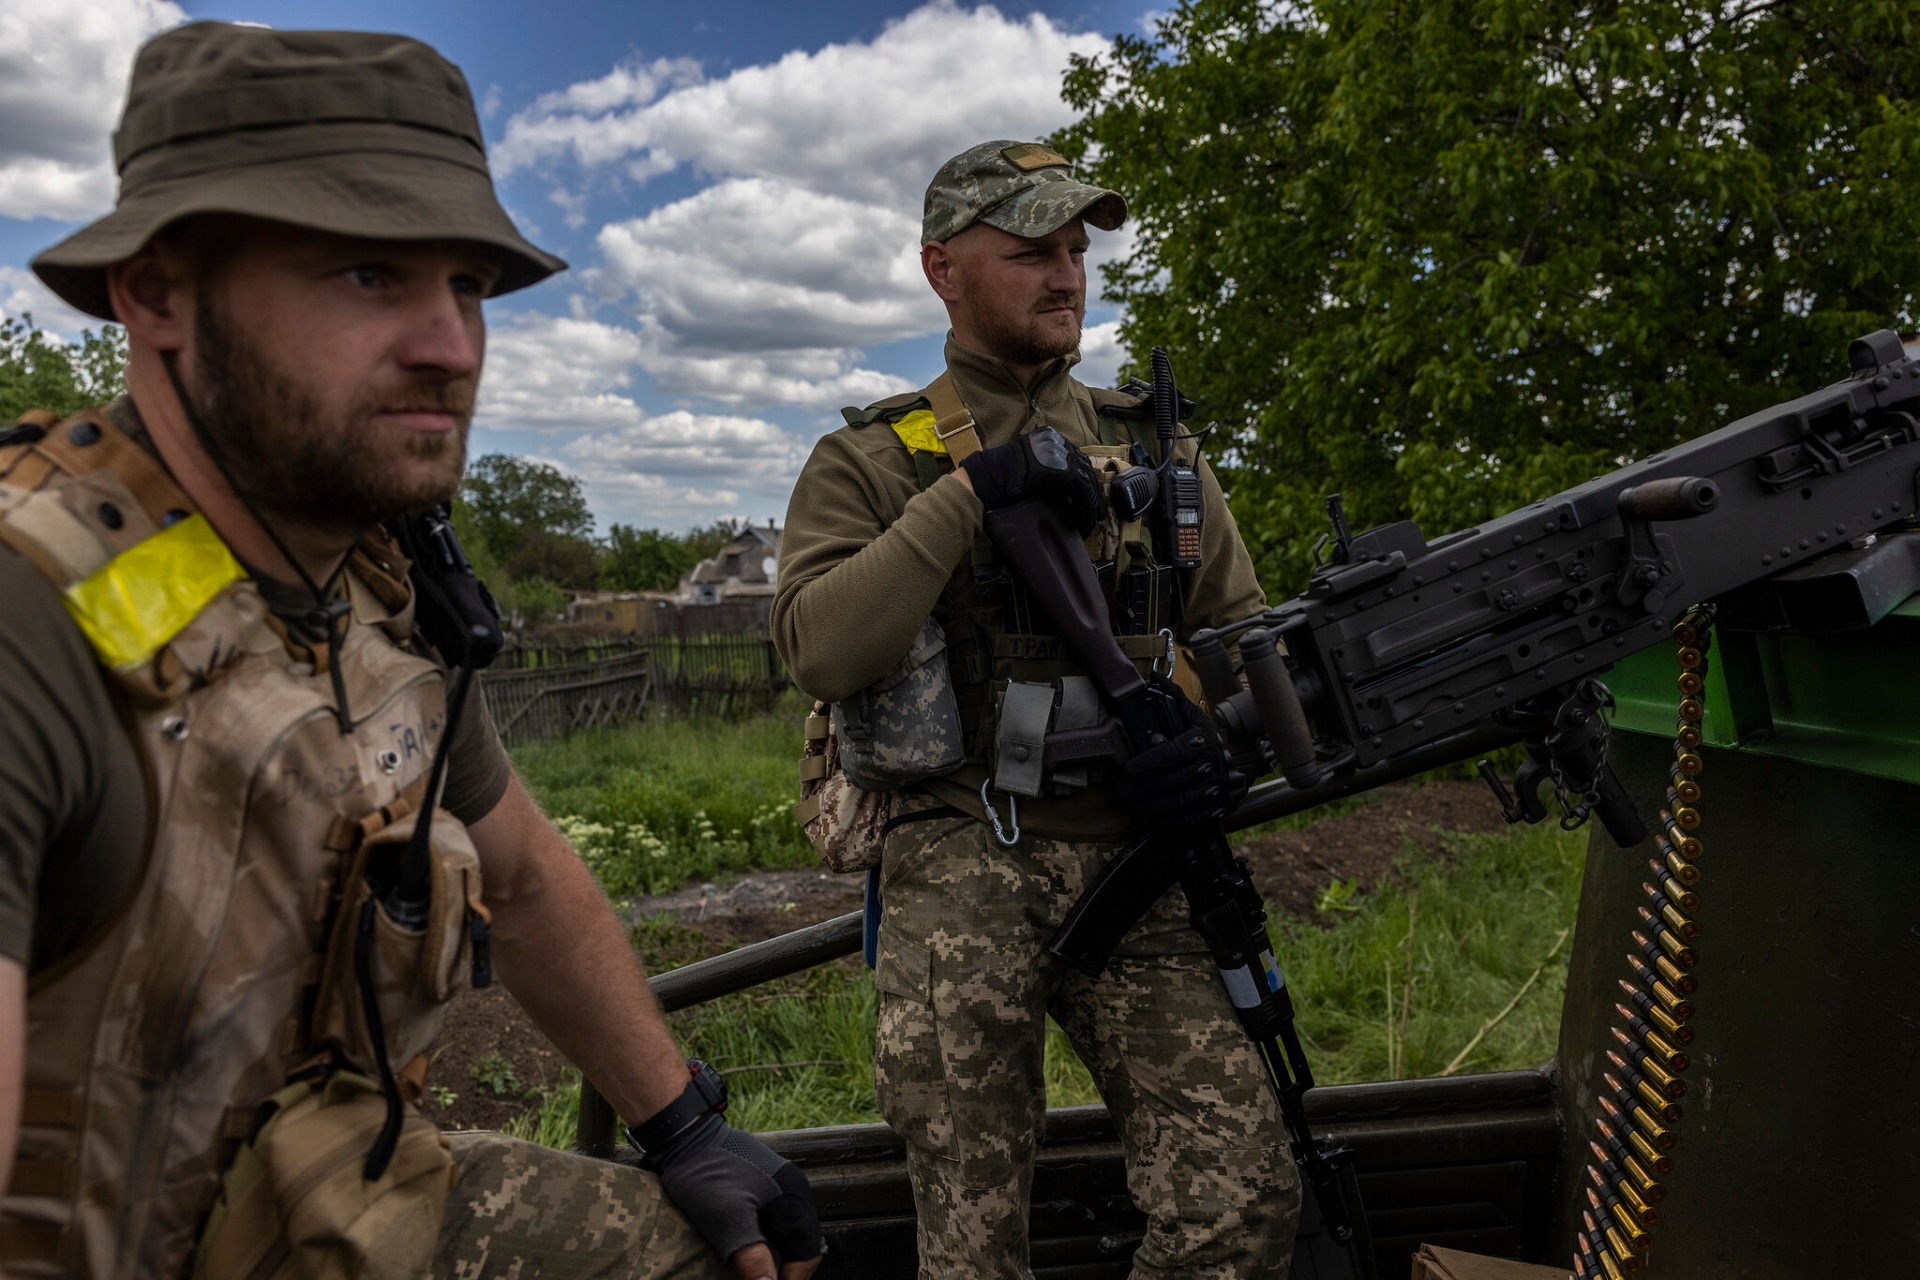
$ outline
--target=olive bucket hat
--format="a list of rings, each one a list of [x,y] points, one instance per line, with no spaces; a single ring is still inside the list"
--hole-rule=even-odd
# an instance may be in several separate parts
[[[1075,180],[1070,161],[1042,144],[997,140],[977,145],[943,163],[926,191],[921,244],[944,242],[977,221],[1028,239],[1046,236],[1078,216],[1106,232],[1119,228],[1126,216],[1126,203],[1120,194]]]
[[[399,240],[450,239],[483,243],[500,249],[502,273],[492,291],[496,296],[532,285],[567,266],[522,238],[494,194],[471,92],[460,70],[420,41],[397,35],[354,32],[287,31],[203,21],[177,28],[152,40],[138,53],[113,150],[121,184],[115,210],[32,259],[34,272],[64,301],[93,316],[113,320],[104,269],[134,255],[160,230],[185,216],[204,213],[241,214],[349,236]]]

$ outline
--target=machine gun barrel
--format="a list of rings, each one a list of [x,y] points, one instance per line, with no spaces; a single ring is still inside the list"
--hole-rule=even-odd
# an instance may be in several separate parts
[[[1920,469],[1920,366],[1891,331],[1881,331],[1851,344],[1850,377],[1478,526],[1428,542],[1414,523],[1398,521],[1338,540],[1302,595],[1270,609],[1258,622],[1285,645],[1287,679],[1266,679],[1253,691],[1269,736],[1295,788],[1314,786],[1316,773],[1337,779],[1414,753],[1474,725],[1498,722],[1519,732],[1535,759],[1517,778],[1509,817],[1545,817],[1535,790],[1551,780],[1573,825],[1596,810],[1623,845],[1642,839],[1644,829],[1605,764],[1605,689],[1590,686],[1611,665],[1668,639],[1674,622],[1693,604],[1733,597],[1776,575],[1801,578],[1803,565],[1915,519]],[[1920,590],[1920,563],[1903,554],[1899,563]],[[1310,761],[1299,746],[1302,720],[1314,745]],[[1862,615],[1899,597],[1883,588]]]

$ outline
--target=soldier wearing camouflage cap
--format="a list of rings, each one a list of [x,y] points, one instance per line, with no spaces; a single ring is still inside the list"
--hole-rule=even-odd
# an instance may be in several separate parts
[[[485,341],[482,299],[533,284],[566,265],[523,239],[495,198],[473,101],[460,71],[422,43],[397,36],[193,23],[141,49],[114,144],[121,189],[115,209],[34,260],[40,277],[71,305],[126,326],[129,396],[65,419],[29,412],[0,438],[0,937],[0,1168],[12,1167],[0,1213],[0,1270],[12,1277],[575,1275],[805,1280],[823,1247],[800,1172],[717,1113],[725,1088],[678,1050],[601,890],[513,773],[472,674],[498,644],[498,629],[439,512],[458,487]],[[495,962],[513,994],[635,1125],[646,1171],[488,1134],[442,1135],[414,1106],[444,1005],[460,985],[490,982]]]
[[[1204,502],[1203,568],[1177,583],[1146,526],[1120,523],[1101,496],[1136,444],[1158,454],[1141,396],[1087,387],[1074,378],[1084,312],[1087,229],[1117,230],[1127,211],[1121,195],[1076,180],[1070,162],[1044,145],[997,140],[971,148],[942,165],[925,194],[921,257],[925,276],[950,313],[945,372],[925,389],[845,412],[847,426],[821,439],[800,477],[789,508],[772,617],[775,639],[798,685],[821,701],[868,700],[893,685],[931,617],[943,635],[959,751],[892,751],[892,759],[926,759],[926,772],[887,792],[886,834],[878,868],[876,1092],[884,1115],[905,1140],[917,1211],[922,1278],[1030,1277],[1026,1226],[1032,1167],[1043,1116],[1042,1052],[1048,1015],[1067,1033],[1114,1114],[1129,1162],[1129,1188],[1150,1222],[1132,1266],[1135,1277],[1281,1277],[1287,1273],[1300,1192],[1273,1097],[1176,889],[1131,931],[1098,982],[1068,970],[1044,950],[1064,914],[1140,820],[1177,824],[1232,803],[1215,788],[1161,790],[1152,772],[1121,789],[1113,770],[1048,756],[1048,735],[1094,725],[1101,712],[1057,637],[1036,633],[1035,610],[981,535],[986,510],[1033,499],[1061,504],[1087,537],[1088,552],[1108,582],[1149,582],[1148,602],[1185,592],[1176,638],[1260,612],[1264,600],[1217,485],[1189,439],[1175,446],[1198,466]],[[1118,640],[1144,672],[1169,649],[1156,625],[1131,617]],[[1035,433],[1048,426],[1068,441],[1066,470],[1034,465]],[[928,716],[920,733],[945,737]]]

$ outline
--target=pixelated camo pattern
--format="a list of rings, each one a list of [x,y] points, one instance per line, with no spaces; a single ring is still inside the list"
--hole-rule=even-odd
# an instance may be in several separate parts
[[[1037,237],[1050,234],[1075,216],[1083,216],[1093,225],[1109,232],[1121,225],[1127,209],[1123,198],[1117,193],[1077,181],[1066,160],[1030,143],[1000,140],[979,144],[944,163],[929,185],[924,202],[922,243],[945,241],[978,220],[1015,235]]]
[[[907,656],[884,678],[833,707],[833,726],[843,770],[850,784],[865,791],[886,791],[952,771],[964,762],[965,756],[958,705],[946,655],[945,635],[938,622],[929,617]]]
[[[805,834],[826,865],[836,873],[864,872],[879,864],[892,797],[889,793],[863,790],[853,785],[839,766],[838,738],[831,729],[828,704],[816,702],[807,724],[822,726],[817,735],[806,738],[802,758],[802,802],[798,809]],[[828,763],[819,777],[808,778],[807,762],[824,757]]]
[[[722,1263],[686,1219],[667,1202],[656,1177],[640,1169],[546,1148],[497,1133],[468,1132],[449,1135],[457,1172],[432,1272],[436,1280],[716,1280],[738,1275]]]
[[[1030,1278],[1025,1210],[1045,1102],[1041,1071],[1045,1019],[1050,1013],[1072,1040],[1114,1114],[1128,1160],[1130,1191],[1150,1222],[1131,1274],[1137,1279],[1260,1280],[1287,1276],[1301,1193],[1275,1103],[1255,1051],[1237,1024],[1203,943],[1186,923],[1184,897],[1175,889],[1125,938],[1106,976],[1090,981],[1045,954],[1044,946],[1065,911],[1113,852],[1113,846],[1029,838],[1006,850],[971,818],[901,823],[887,839],[882,865],[883,909],[876,980],[881,992],[875,1090],[884,1116],[906,1141],[918,1215],[922,1280]]]

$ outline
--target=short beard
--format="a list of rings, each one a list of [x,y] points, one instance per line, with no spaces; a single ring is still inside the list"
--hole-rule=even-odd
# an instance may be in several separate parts
[[[255,516],[343,538],[355,538],[395,516],[449,501],[460,482],[476,386],[472,378],[418,377],[396,387],[360,389],[342,413],[331,415],[316,395],[233,329],[208,290],[202,292],[196,310],[200,393],[193,426],[200,441]],[[409,458],[448,458],[445,480],[410,481],[380,455],[373,414],[403,408],[446,410],[457,415],[458,429],[445,436],[406,436],[404,446]]]
[[[1062,295],[1041,301],[1031,313],[1017,317],[995,312],[978,313],[975,317],[976,330],[990,353],[1013,365],[1042,365],[1075,352],[1079,349],[1084,313],[1084,302],[1070,295]],[[1045,331],[1039,323],[1038,311],[1071,304],[1075,310],[1075,322],[1069,334]]]

